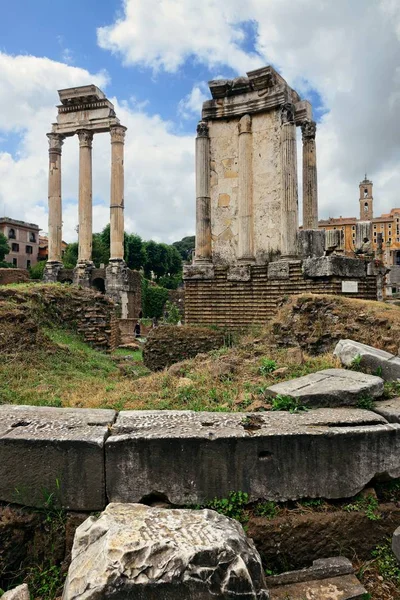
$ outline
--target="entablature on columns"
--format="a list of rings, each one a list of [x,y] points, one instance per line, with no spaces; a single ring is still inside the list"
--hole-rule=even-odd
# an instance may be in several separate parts
[[[86,130],[95,133],[100,133],[109,132],[112,126],[120,125],[120,120],[116,117],[113,104],[108,100],[103,92],[94,85],[90,85],[60,90],[58,91],[61,103],[58,107],[58,111],[57,122],[52,125],[52,132],[60,134],[66,137],[75,135],[80,130]]]

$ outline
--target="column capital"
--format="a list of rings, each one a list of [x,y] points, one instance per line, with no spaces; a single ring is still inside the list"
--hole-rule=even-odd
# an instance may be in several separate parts
[[[238,126],[239,135],[243,133],[251,133],[252,123],[251,115],[247,114],[240,119]]]
[[[293,103],[287,102],[281,106],[281,123],[282,125],[289,124],[295,124],[295,107]]]
[[[124,143],[125,135],[127,129],[125,126],[119,125],[115,125],[110,127],[111,143]]]
[[[317,126],[315,121],[307,121],[309,120],[305,121],[301,124],[302,135],[303,143],[307,140],[315,140]]]
[[[197,137],[208,137],[209,133],[209,129],[208,124],[206,121],[199,121],[198,125],[197,126]]]
[[[93,132],[89,130],[83,129],[77,131],[77,134],[79,139],[79,143],[80,147],[85,147],[92,148]]]
[[[58,133],[52,132],[46,134],[48,138],[49,148],[49,153],[61,154],[63,142],[64,140],[64,136]]]

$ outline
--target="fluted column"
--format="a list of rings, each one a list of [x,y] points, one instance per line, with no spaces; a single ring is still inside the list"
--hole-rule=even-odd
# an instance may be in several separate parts
[[[110,129],[111,139],[111,187],[110,210],[110,260],[124,260],[124,143],[126,127],[117,124]]]
[[[315,142],[316,130],[316,123],[313,121],[306,121],[302,124],[303,156],[303,229],[318,229],[318,200],[317,177],[316,148]]]
[[[252,149],[252,123],[250,115],[244,115],[240,120],[238,128],[239,130],[239,192],[238,215],[239,222],[238,251],[238,259],[242,262],[254,262],[253,227],[253,188]]]
[[[78,263],[90,263],[92,260],[92,148],[93,132],[84,129],[78,131],[80,151],[79,160],[79,236]]]
[[[210,142],[208,134],[208,125],[205,121],[200,121],[197,127],[196,148],[196,233],[195,256],[195,262],[211,262],[211,212],[210,199]]]
[[[62,257],[62,211],[61,188],[61,159],[63,140],[63,136],[56,133],[47,133],[49,145],[49,168],[48,191],[48,262],[57,263],[61,263]]]
[[[281,252],[283,257],[288,257],[295,256],[297,252],[298,208],[297,160],[296,141],[296,128],[294,120],[294,105],[289,103],[282,106],[281,121],[281,159],[282,181],[281,220]]]

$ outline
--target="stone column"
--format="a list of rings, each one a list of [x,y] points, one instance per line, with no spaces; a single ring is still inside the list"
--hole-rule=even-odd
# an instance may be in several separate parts
[[[88,287],[90,286],[90,273],[93,267],[92,256],[92,148],[93,132],[83,129],[76,132],[78,133],[80,150],[79,159],[79,229],[78,262],[75,270],[74,279],[75,283]]]
[[[196,148],[196,230],[195,263],[206,263],[211,262],[211,234],[210,179],[210,143],[208,133],[208,125],[205,121],[200,121],[197,127]]]
[[[238,248],[238,261],[248,263],[254,261],[253,234],[253,196],[252,143],[252,123],[250,115],[244,115],[240,120],[238,128],[239,130],[239,191],[238,214],[239,225]]]
[[[47,133],[49,145],[49,168],[48,191],[48,259],[44,275],[44,281],[57,281],[58,272],[62,266],[62,211],[61,188],[61,158],[63,141],[64,137],[57,133]]]
[[[302,124],[303,156],[303,229],[318,229],[318,200],[317,177],[316,150],[315,140],[316,132],[316,123],[313,121],[306,121]]]
[[[111,140],[111,189],[110,212],[110,260],[117,260],[122,261],[124,258],[124,142],[126,127],[119,125],[110,128]]]
[[[294,108],[293,104],[288,103],[282,106],[281,119],[281,159],[282,181],[281,218],[281,252],[283,257],[296,257],[297,245],[298,215],[298,195],[297,170],[296,129],[294,118]]]

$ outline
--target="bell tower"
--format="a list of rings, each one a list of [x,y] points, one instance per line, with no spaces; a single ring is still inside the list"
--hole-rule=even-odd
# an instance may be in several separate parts
[[[359,185],[360,194],[359,198],[360,208],[360,221],[371,221],[373,218],[373,196],[372,191],[373,185],[372,181],[367,179],[367,174],[365,174],[365,178]]]

